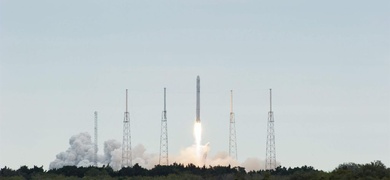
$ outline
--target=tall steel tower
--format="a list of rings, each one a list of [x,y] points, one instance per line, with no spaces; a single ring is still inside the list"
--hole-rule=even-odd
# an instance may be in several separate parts
[[[230,105],[230,122],[229,139],[229,155],[237,160],[237,144],[236,137],[235,120],[235,115],[233,111],[233,90],[231,90]]]
[[[267,132],[266,151],[266,161],[265,168],[266,170],[275,169],[276,167],[276,160],[275,141],[274,120],[274,117],[272,109],[272,89],[270,89],[270,110],[268,114]]]
[[[126,110],[124,114],[123,129],[123,134],[122,153],[122,167],[132,167],[132,159],[131,142],[130,123],[130,121],[128,109],[128,89],[126,89]]]
[[[167,120],[166,101],[166,88],[164,88],[164,109],[162,113],[161,126],[160,145],[160,149],[159,164],[166,165],[168,165],[169,164],[168,159],[168,135],[167,124]]]
[[[94,163],[96,167],[97,165],[97,161],[99,160],[97,160],[98,144],[98,113],[96,110],[94,113],[94,126],[95,124],[94,129]]]

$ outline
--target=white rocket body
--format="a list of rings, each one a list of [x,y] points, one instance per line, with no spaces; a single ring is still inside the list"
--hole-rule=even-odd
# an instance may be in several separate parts
[[[196,100],[196,122],[200,122],[200,78],[201,77],[197,76],[197,80],[196,93],[197,91]]]

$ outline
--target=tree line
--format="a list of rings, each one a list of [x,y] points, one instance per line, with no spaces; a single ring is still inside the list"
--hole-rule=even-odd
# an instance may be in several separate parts
[[[219,166],[199,167],[192,164],[185,165],[176,163],[167,166],[157,165],[151,169],[146,169],[137,164],[132,167],[124,167],[118,171],[114,171],[109,165],[100,167],[91,166],[87,167],[65,166],[58,169],[44,170],[43,166],[30,168],[23,166],[16,170],[11,169],[6,166],[0,170],[0,179],[10,179],[14,180],[23,179],[66,179],[70,180],[85,179],[105,179],[109,180],[114,179],[128,180],[149,179],[160,179],[164,180],[177,179],[243,179],[278,180],[303,180],[307,179],[330,180],[346,179],[367,180],[373,179],[390,180],[390,168],[388,168],[380,161],[375,161],[370,163],[364,164],[347,163],[341,164],[333,170],[329,172],[318,170],[310,166],[306,166],[291,168],[282,167],[280,166],[273,170],[265,170],[251,171],[247,172],[244,167]]]

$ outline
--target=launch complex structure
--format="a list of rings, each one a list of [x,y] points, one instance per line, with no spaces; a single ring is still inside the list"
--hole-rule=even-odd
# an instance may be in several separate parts
[[[95,124],[94,129],[94,165],[97,166],[98,164],[97,165],[98,160],[97,156],[98,148],[98,113],[96,110],[94,113],[94,126]]]
[[[266,151],[266,158],[265,169],[267,170],[276,169],[276,159],[275,140],[274,119],[274,117],[272,109],[272,89],[270,89],[270,110],[268,114],[267,131]]]
[[[237,160],[237,145],[236,136],[235,119],[235,115],[233,111],[233,90],[231,90],[230,105],[230,113],[229,130],[229,156]]]
[[[169,165],[168,154],[168,136],[167,119],[166,100],[166,88],[164,88],[164,108],[162,114],[161,122],[161,126],[160,145],[159,165]]]
[[[274,126],[274,118],[272,108],[272,89],[270,89],[270,110],[268,113],[267,130],[266,153],[266,158],[265,169],[268,170],[275,169],[276,167],[275,135]],[[123,128],[122,156],[122,167],[132,167],[132,157],[131,142],[130,123],[130,119],[128,109],[128,91],[126,88],[126,109],[124,113]],[[168,130],[167,121],[166,98],[166,88],[164,88],[164,103],[161,120],[160,148],[159,159],[159,165],[169,165],[168,152]],[[230,109],[229,132],[229,156],[236,160],[237,160],[237,144],[235,122],[235,114],[233,111],[233,89],[230,92]],[[199,148],[200,144],[201,134],[201,129],[200,125],[201,121],[200,116],[200,78],[201,77],[197,76],[196,83],[196,110],[195,129],[194,133],[198,148]],[[97,152],[97,112],[95,112],[95,155]],[[95,162],[97,162],[97,157],[95,157]],[[200,127],[197,129],[197,125]]]
[[[124,112],[123,129],[123,134],[122,153],[122,167],[132,167],[132,159],[131,140],[130,123],[130,119],[128,109],[128,89],[126,89],[126,111]]]

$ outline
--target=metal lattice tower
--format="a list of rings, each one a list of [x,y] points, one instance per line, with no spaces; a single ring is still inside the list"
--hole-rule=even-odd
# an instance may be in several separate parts
[[[233,111],[233,90],[231,90],[230,107],[230,119],[229,136],[229,155],[237,160],[237,144],[236,137],[235,120],[235,115]]]
[[[94,162],[95,166],[97,166],[98,158],[97,160],[98,144],[98,113],[96,110],[94,113],[94,126],[95,124],[94,129]]]
[[[268,114],[267,131],[266,151],[266,160],[265,169],[268,170],[275,169],[276,167],[276,160],[275,141],[274,120],[274,117],[272,109],[272,89],[270,89],[270,110]]]
[[[164,109],[162,113],[161,126],[160,145],[160,149],[159,164],[165,165],[169,165],[168,156],[168,135],[167,120],[166,101],[166,88],[164,88]]]
[[[128,89],[126,89],[126,110],[124,114],[123,129],[123,134],[122,153],[122,167],[132,167],[132,159],[131,142],[130,123],[130,119],[128,109]]]

